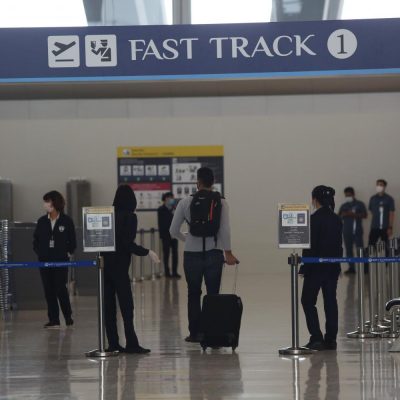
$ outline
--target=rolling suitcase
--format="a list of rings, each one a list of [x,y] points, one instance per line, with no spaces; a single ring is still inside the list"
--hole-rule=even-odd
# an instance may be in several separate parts
[[[231,347],[233,351],[238,347],[241,320],[243,309],[241,298],[236,295],[236,286],[238,266],[236,266],[234,282],[234,294],[228,294],[208,295],[204,296],[202,308],[200,336],[201,339],[200,344],[204,351],[209,347]]]

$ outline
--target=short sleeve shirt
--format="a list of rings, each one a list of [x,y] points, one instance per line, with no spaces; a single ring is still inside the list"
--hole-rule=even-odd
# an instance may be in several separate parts
[[[346,216],[342,217],[343,223],[343,230],[344,234],[363,235],[362,218],[355,218]],[[342,212],[346,212],[350,211],[357,214],[367,214],[366,206],[362,201],[356,200],[351,201],[353,202],[346,202],[341,206],[339,212],[340,216]]]
[[[369,204],[369,210],[371,211],[372,215],[371,229],[382,229],[384,230],[389,228],[389,216],[390,212],[395,212],[395,203],[393,198],[389,195],[385,193],[381,196],[377,194],[371,197]]]

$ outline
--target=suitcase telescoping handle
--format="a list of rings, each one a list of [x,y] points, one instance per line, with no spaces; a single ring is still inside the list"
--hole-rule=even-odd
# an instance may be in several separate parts
[[[236,294],[237,287],[238,269],[239,263],[238,261],[235,265],[234,283],[233,288],[233,294]],[[226,267],[226,264],[223,265],[223,269],[222,271],[219,292],[221,292],[222,284],[222,278],[223,272]]]

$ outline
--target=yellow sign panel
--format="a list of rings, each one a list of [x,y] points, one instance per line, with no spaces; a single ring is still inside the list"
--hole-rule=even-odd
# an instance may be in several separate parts
[[[284,211],[301,211],[305,210],[305,211],[309,210],[309,205],[307,204],[279,204],[279,210]]]
[[[130,158],[134,157],[145,158],[163,158],[186,157],[222,157],[224,154],[224,150],[223,146],[169,146],[131,147],[118,147],[118,158]]]

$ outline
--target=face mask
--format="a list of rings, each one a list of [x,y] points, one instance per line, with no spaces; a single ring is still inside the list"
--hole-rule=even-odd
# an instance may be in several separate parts
[[[175,203],[175,199],[168,199],[166,203],[166,206],[170,209],[172,209],[174,207]]]
[[[378,185],[377,187],[376,185],[376,192],[379,193],[383,193],[384,191],[384,186],[382,186]]]
[[[45,202],[44,204],[44,208],[47,213],[52,213],[50,212],[54,211],[54,208],[51,203]]]
[[[351,196],[346,196],[345,199],[345,201],[349,203],[353,201],[353,197]]]

